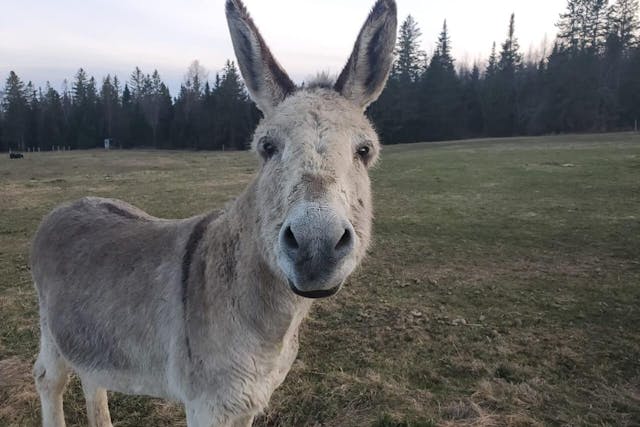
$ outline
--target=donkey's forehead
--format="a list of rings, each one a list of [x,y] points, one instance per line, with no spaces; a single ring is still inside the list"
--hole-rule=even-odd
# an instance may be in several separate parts
[[[373,142],[377,142],[377,137],[369,121],[358,107],[332,90],[319,89],[301,90],[286,99],[275,109],[273,114],[264,120],[257,132],[257,136],[264,134],[281,135],[285,137],[297,137],[303,134],[310,134],[317,135],[318,139],[327,142],[338,137],[367,140]]]

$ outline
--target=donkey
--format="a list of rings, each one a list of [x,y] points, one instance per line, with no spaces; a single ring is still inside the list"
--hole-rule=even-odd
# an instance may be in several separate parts
[[[395,0],[378,0],[360,32],[348,63],[333,85],[322,81],[298,89],[274,58],[241,0],[226,0],[226,14],[236,56],[251,97],[265,116],[256,129],[252,144],[262,161],[258,174],[245,191],[221,213],[210,213],[183,220],[161,220],[119,200],[88,197],[56,208],[44,218],[33,240],[31,267],[39,298],[41,337],[34,375],[41,401],[43,426],[64,427],[62,395],[71,370],[79,375],[86,401],[90,426],[111,426],[106,390],[148,395],[184,402],[188,427],[217,426],[248,426],[266,406],[272,393],[283,381],[297,355],[299,327],[314,299],[333,296],[365,256],[371,238],[372,204],[368,170],[375,162],[380,150],[377,134],[363,112],[382,92],[391,67],[396,34],[397,16]]]

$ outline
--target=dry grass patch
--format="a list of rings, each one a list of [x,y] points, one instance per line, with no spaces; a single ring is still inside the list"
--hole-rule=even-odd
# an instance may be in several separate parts
[[[32,363],[17,357],[0,360],[0,419],[7,425],[25,425],[32,414],[37,413],[39,405],[38,397],[32,375]]]

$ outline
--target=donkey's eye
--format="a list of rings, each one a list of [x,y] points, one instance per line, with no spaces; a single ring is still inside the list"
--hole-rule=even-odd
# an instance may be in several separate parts
[[[273,157],[278,151],[278,146],[272,138],[266,137],[262,137],[259,142],[259,151],[262,156],[266,159]]]
[[[368,159],[371,149],[368,145],[362,145],[364,146],[360,146],[357,150],[356,153],[361,159],[366,161]]]

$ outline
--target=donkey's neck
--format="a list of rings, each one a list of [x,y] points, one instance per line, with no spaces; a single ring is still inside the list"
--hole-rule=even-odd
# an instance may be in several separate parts
[[[211,301],[218,300],[211,308],[231,310],[230,314],[249,331],[257,335],[263,345],[279,347],[285,339],[295,333],[311,305],[310,300],[296,296],[282,278],[271,270],[258,244],[259,238],[258,222],[259,208],[256,202],[257,188],[255,180],[234,202],[230,204],[223,215],[210,226],[206,237],[205,250],[203,254],[206,258],[206,286],[207,298]]]

